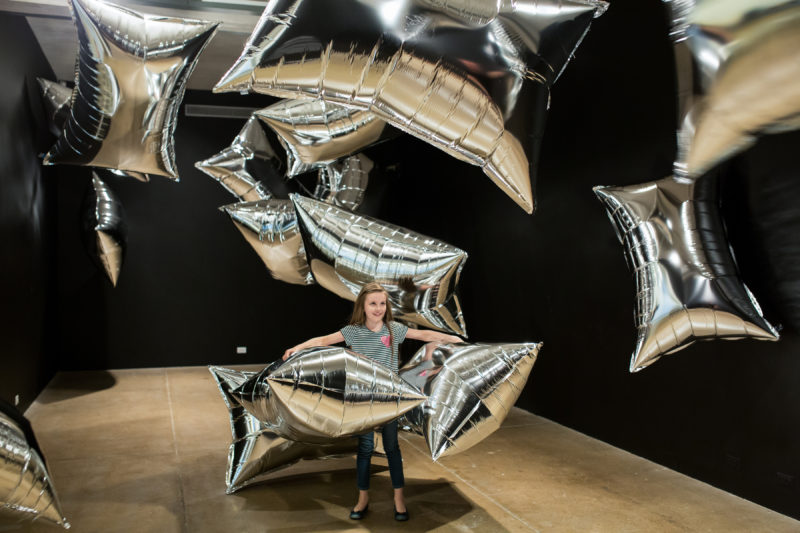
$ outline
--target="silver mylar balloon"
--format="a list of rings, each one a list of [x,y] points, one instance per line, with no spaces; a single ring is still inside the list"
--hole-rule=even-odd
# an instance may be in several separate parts
[[[33,444],[27,439],[25,433],[18,423],[4,412],[0,412],[0,524],[7,520],[26,521],[40,520],[61,526],[66,529],[71,528],[61,510],[57,495],[44,460]]]
[[[106,274],[113,285],[116,286],[126,251],[127,243],[127,225],[123,206],[111,189],[93,172],[92,180],[84,200],[83,209],[83,231],[84,243],[90,256]]]
[[[253,114],[275,131],[287,154],[287,177],[292,177],[316,169],[324,167],[333,162],[382,141],[399,135],[399,131],[391,127],[368,111],[348,108],[321,100],[284,100]]]
[[[261,180],[264,176],[254,175],[258,172],[252,167],[256,161],[270,162],[274,165],[278,163],[277,157],[267,137],[260,119],[253,114],[247,122],[230,146],[208,159],[196,162],[195,167],[218,181],[229,192],[243,202],[247,202],[270,199],[274,196],[267,186]]]
[[[376,280],[388,291],[395,318],[430,328],[466,336],[466,327],[455,290],[467,255],[465,251],[427,236],[365,216],[361,216],[325,203],[295,195],[291,195],[298,217],[298,222],[311,271],[318,284],[344,298],[354,302],[362,286]]]
[[[605,205],[618,237],[624,246],[626,258],[635,278],[637,295],[635,313],[637,340],[630,366],[630,372],[638,371],[656,361],[660,356],[680,350],[696,340],[754,338],[762,340],[778,340],[778,333],[763,317],[757,302],[740,279],[718,211],[718,189],[716,180],[707,177],[697,180],[668,177],[658,181],[622,187],[594,187],[595,193]]]
[[[341,347],[306,348],[285,361],[278,361],[230,392],[230,396],[259,420],[265,423],[279,435],[290,440],[312,443],[327,443],[335,439],[363,434],[371,429],[384,425],[424,402],[425,398],[419,390],[404,381],[388,368],[369,358]]]
[[[57,136],[61,134],[64,125],[69,117],[70,109],[70,102],[73,90],[59,83],[41,78],[36,78],[39,84],[42,92],[43,99],[48,115],[50,129],[53,134]]]
[[[409,0],[275,0],[269,3],[239,58],[215,87],[215,92],[252,90],[285,98],[315,98],[374,113],[378,118],[439,148],[458,159],[479,166],[506,193],[529,213],[534,209],[529,170],[537,156],[552,85],[562,71],[596,16],[602,15],[608,4],[598,0],[523,0],[498,2]]]
[[[229,204],[220,208],[229,215],[233,223],[262,260],[273,277],[279,280],[298,285],[314,285],[314,279],[310,272],[297,222],[295,210],[289,200],[272,199],[253,202]]]
[[[201,52],[216,31],[217,23],[184,19],[143,15],[119,6],[95,0],[71,0],[71,9],[77,27],[80,48],[70,117],[59,139],[44,159],[45,164],[71,164],[109,168],[164,176],[177,180],[173,134],[186,83]]]
[[[317,186],[313,194],[314,198],[351,211],[356,210],[362,202],[368,182],[369,174],[373,167],[373,162],[363,154],[358,154],[327,165],[319,170]]]
[[[246,411],[230,394],[231,390],[236,389],[258,373],[252,372],[244,372],[212,366],[208,368],[216,381],[229,412],[232,440],[229,450],[226,477],[226,492],[230,494],[252,484],[264,480],[267,475],[288,467],[303,459],[323,459],[353,455],[357,449],[357,442],[354,438],[338,439],[328,444],[311,444],[287,440],[280,436],[267,425]]]
[[[523,390],[541,348],[542,343],[499,343],[495,344],[447,344],[437,347],[430,360],[426,360],[426,348],[422,347],[400,371],[402,378],[422,391],[428,398],[424,404],[406,413],[399,423],[424,436],[433,460],[466,450],[484,439],[500,427]]]
[[[663,0],[670,8],[680,94],[678,153],[675,165],[675,175],[692,178],[698,177],[722,160],[754,143],[758,134],[780,132],[800,127],[800,1],[794,0]]]

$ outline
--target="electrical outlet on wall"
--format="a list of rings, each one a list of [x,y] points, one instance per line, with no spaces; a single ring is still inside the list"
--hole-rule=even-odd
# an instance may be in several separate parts
[[[236,349],[236,353],[239,354],[246,354],[247,352],[247,347],[245,346],[237,346]]]
[[[17,406],[19,405],[20,401],[20,395],[18,394],[16,394],[14,398],[14,405]]]

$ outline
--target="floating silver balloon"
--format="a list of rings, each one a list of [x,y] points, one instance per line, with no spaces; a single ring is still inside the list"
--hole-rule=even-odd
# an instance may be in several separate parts
[[[114,287],[117,283],[127,247],[127,225],[123,206],[111,189],[93,172],[91,183],[87,190],[83,206],[83,231],[84,243],[90,256],[95,262],[107,275]]]
[[[522,392],[541,348],[541,343],[500,343],[494,344],[442,344],[434,350],[430,359],[426,359],[426,347],[422,347],[400,371],[400,375],[404,380],[420,389],[428,398],[424,404],[406,413],[400,422],[414,432],[424,436],[433,460],[466,450],[484,439],[500,427]]]
[[[377,281],[388,291],[395,318],[430,328],[466,336],[466,329],[458,298],[455,292],[467,253],[455,247],[409,230],[367,217],[358,215],[331,205],[297,195],[291,195],[298,217],[298,223],[311,271],[317,283],[343,298],[354,301],[360,290],[368,282]]]
[[[275,131],[287,154],[287,177],[292,177],[316,169],[323,168],[337,160],[357,152],[367,147],[399,135],[399,131],[390,127],[372,113],[361,110],[348,108],[321,100],[283,100],[269,107],[255,112],[256,116]]]
[[[243,202],[247,202],[270,199],[274,196],[265,183],[261,181],[264,176],[259,176],[257,170],[253,168],[256,162],[260,161],[270,165],[279,165],[278,160],[264,130],[260,119],[253,114],[247,122],[230,146],[208,159],[194,163],[195,167],[215,179],[229,192]]]
[[[303,459],[323,459],[353,455],[357,449],[357,441],[353,438],[336,440],[327,444],[310,444],[288,440],[280,436],[267,425],[246,411],[231,395],[231,391],[256,376],[256,372],[244,372],[212,366],[208,368],[216,381],[229,412],[232,440],[229,450],[226,477],[226,493],[231,494],[247,486],[264,480],[268,475],[286,468]]]
[[[306,348],[285,361],[278,361],[230,392],[230,396],[259,420],[265,423],[279,435],[291,440],[318,444],[345,437],[355,436],[384,425],[424,402],[426,398],[419,391],[401,379],[392,371],[374,360],[341,347]]]
[[[215,32],[218,23],[143,15],[119,6],[95,0],[72,0],[71,5],[80,44],[71,114],[59,139],[44,159],[45,164],[70,164],[101,167],[164,176],[178,180],[178,174],[175,162],[173,134],[186,83],[200,54]]]
[[[310,272],[301,236],[298,228],[295,210],[289,200],[272,199],[253,202],[231,204],[219,208],[228,214],[236,227],[259,256],[275,279],[298,285],[314,285],[314,279]]]
[[[696,180],[668,177],[658,181],[622,187],[594,187],[595,193],[605,205],[618,237],[624,246],[627,261],[635,277],[637,295],[635,313],[637,339],[630,366],[630,372],[638,371],[654,362],[663,355],[680,350],[697,340],[754,338],[762,340],[778,340],[778,333],[763,317],[757,302],[739,277],[718,211],[718,191],[716,180],[708,178]]]
[[[63,515],[53,483],[43,458],[26,436],[23,430],[14,418],[0,411],[0,522],[11,520],[20,522],[27,521],[39,521],[48,522],[69,529],[70,525]]]
[[[215,87],[216,92],[252,90],[284,98],[315,98],[370,112],[390,124],[428,142],[460,160],[480,166],[497,185],[529,213],[534,210],[529,167],[535,164],[549,99],[549,91],[589,28],[592,19],[605,11],[607,3],[597,0],[524,0],[504,2],[405,0],[276,0],[268,4],[242,55]]]
[[[324,202],[352,211],[356,210],[363,201],[365,191],[368,184],[369,174],[373,167],[373,162],[362,153],[327,165],[318,171],[318,181],[313,197]]]
[[[675,170],[677,176],[696,178],[724,159],[751,146],[759,134],[785,131],[800,128],[800,3],[796,0],[663,0],[670,7],[680,98],[678,149]]]
[[[47,111],[50,130],[54,135],[59,136],[61,133],[70,113],[70,103],[73,90],[62,84],[41,78],[36,78],[40,86],[44,103]]]

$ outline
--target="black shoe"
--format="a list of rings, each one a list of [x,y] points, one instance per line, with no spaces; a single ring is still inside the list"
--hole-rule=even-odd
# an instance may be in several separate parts
[[[356,511],[354,507],[350,512],[349,518],[353,520],[361,520],[367,514],[368,510],[368,503],[362,510],[358,511]]]
[[[394,510],[394,517],[396,521],[408,521],[409,519],[409,514],[407,509],[405,512],[398,512],[396,508]]]

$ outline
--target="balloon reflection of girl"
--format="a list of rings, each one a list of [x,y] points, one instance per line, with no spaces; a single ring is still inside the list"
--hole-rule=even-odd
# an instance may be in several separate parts
[[[371,282],[363,287],[355,300],[353,313],[349,325],[332,334],[312,338],[287,350],[283,356],[284,361],[295,352],[307,348],[330,345],[344,342],[354,351],[378,361],[394,371],[398,370],[397,352],[399,344],[407,338],[431,343],[425,348],[430,355],[437,343],[462,342],[459,337],[429,330],[416,330],[394,321],[391,308],[388,303],[388,293],[379,283]],[[394,421],[381,428],[384,449],[387,456],[394,495],[394,519],[400,521],[408,520],[409,516],[404,499],[404,479],[401,454],[397,438],[398,422]],[[369,499],[369,472],[371,456],[374,448],[372,431],[359,437],[357,460],[357,471],[358,501],[351,511],[350,518],[359,521],[367,514]]]

